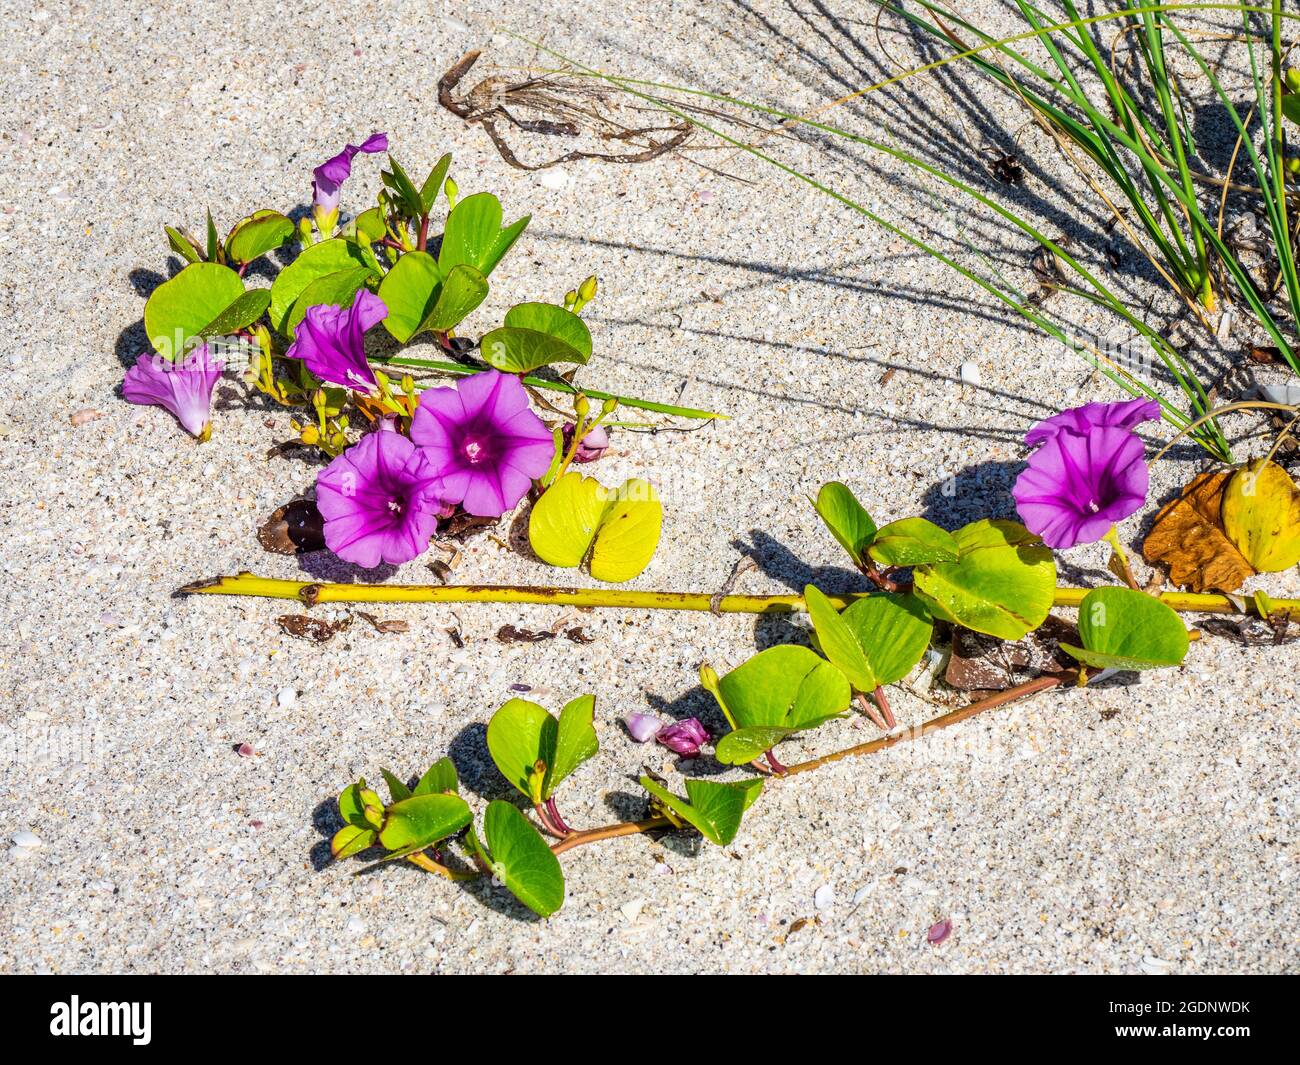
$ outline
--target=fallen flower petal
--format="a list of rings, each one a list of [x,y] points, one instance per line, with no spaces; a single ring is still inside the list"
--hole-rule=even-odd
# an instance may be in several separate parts
[[[610,445],[609,433],[604,426],[598,426],[583,436],[576,450],[573,461],[579,463],[594,462],[602,457]],[[563,429],[563,445],[566,453],[571,446],[575,429],[573,425],[566,423]]]
[[[515,506],[529,490],[534,479],[543,475],[549,467],[555,450],[552,434],[529,407],[527,393],[518,378],[492,370],[462,378],[455,387],[430,388],[422,393],[411,427],[411,438],[419,445],[444,483],[444,500],[460,503],[468,514],[483,517],[498,517]]]
[[[191,435],[206,440],[210,434],[210,410],[212,393],[224,369],[224,362],[212,356],[206,344],[202,344],[175,362],[158,355],[142,354],[125,376],[122,387],[124,398],[135,404],[162,406],[173,414]]]
[[[645,743],[656,737],[665,727],[665,722],[655,715],[641,712],[635,712],[627,715],[624,719],[624,723],[631,738],[638,743]]]
[[[945,919],[936,923],[930,927],[927,933],[927,942],[936,946],[943,942],[950,935],[952,928],[951,920]]]
[[[324,538],[328,548],[341,558],[368,569],[383,562],[396,566],[423,553],[436,529],[441,483],[436,471],[412,441],[397,433],[378,432],[368,434],[324,469],[317,478],[317,506],[324,519]]]
[[[658,732],[656,739],[676,753],[685,757],[693,757],[699,754],[702,745],[710,739],[709,733],[697,718],[691,717],[668,726]]]
[[[309,308],[296,330],[295,339],[286,352],[286,357],[302,359],[312,373],[323,381],[368,393],[376,388],[377,382],[366,358],[363,333],[388,316],[388,308],[379,297],[363,288],[359,290],[351,307],[344,309],[337,305],[319,305]]]

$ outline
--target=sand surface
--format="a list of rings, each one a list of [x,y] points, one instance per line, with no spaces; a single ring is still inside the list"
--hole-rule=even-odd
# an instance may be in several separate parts
[[[576,826],[643,815],[634,776],[644,763],[672,779],[710,769],[628,741],[617,720],[632,709],[721,721],[694,677],[701,660],[727,670],[770,643],[801,638],[803,621],[604,611],[580,619],[595,642],[502,646],[493,636],[502,623],[540,629],[557,619],[544,607],[382,608],[410,631],[382,634],[359,622],[324,646],[289,638],[275,622],[292,604],[172,596],[188,580],[247,568],[275,576],[355,577],[329,559],[264,555],[253,536],[263,516],[313,482],[312,464],[265,454],[290,433],[287,414],[244,403],[232,378],[210,444],[194,445],[165,413],[120,400],[123,365],[143,348],[143,297],[170,273],[163,223],[198,225],[208,204],[224,225],[255,209],[308,203],[311,168],[349,141],[383,129],[413,175],[448,150],[462,191],[491,190],[533,222],[470,324],[485,330],[513,301],[553,298],[593,271],[604,287],[588,316],[597,341],[588,384],[729,412],[733,419],[694,434],[620,435],[601,477],[655,476],[668,509],[662,546],[634,587],[715,591],[744,552],[759,561],[736,590],[753,593],[860,586],[805,501],[825,479],[846,480],[881,522],[921,512],[951,527],[981,515],[1008,516],[1026,428],[1060,407],[1119,395],[1077,358],[1007,316],[975,287],[828,198],[739,154],[705,151],[639,166],[568,164],[549,179],[507,168],[484,135],[436,106],[436,75],[470,46],[503,64],[529,64],[531,49],[491,28],[497,22],[603,67],[810,110],[894,70],[881,51],[917,56],[904,34],[875,38],[868,4],[611,0],[557,20],[542,2],[328,6],[192,3],[179,15],[130,0],[112,4],[6,4],[0,229],[10,265],[0,286],[6,390],[0,406],[0,697],[6,746],[0,832],[28,843],[0,853],[0,969],[8,971],[260,971],[1207,972],[1296,968],[1296,653],[1204,640],[1180,669],[1091,692],[1043,696],[930,739],[770,787],[731,847],[700,846],[688,835],[620,840],[567,854],[568,902],[556,917],[538,922],[499,887],[461,888],[403,866],[361,878],[327,860],[334,794],[357,775],[416,774],[450,751],[475,806],[508,792],[483,749],[483,723],[517,684],[551,707],[593,691],[603,751],[565,783],[561,806]],[[1056,232],[1097,217],[1024,116],[973,84],[926,80],[831,113],[864,134],[880,128],[1000,194],[980,153],[1020,150],[1028,182],[1013,198]],[[787,161],[906,225],[932,226],[973,266],[995,267],[1031,287],[1030,244],[868,149],[811,140],[770,144]],[[464,582],[547,582],[555,573],[482,537],[466,548],[457,573]],[[854,719],[787,745],[787,761],[867,740],[874,728]],[[1165,496],[1204,462],[1184,448],[1160,466],[1152,495]],[[1100,582],[1105,554],[1094,546],[1061,556],[1069,580]],[[343,202],[361,207],[377,185],[379,164],[359,159]],[[899,691],[894,707],[909,725],[944,710]],[[1121,245],[1117,284],[1143,292],[1142,265]],[[1071,308],[1078,327],[1121,336],[1102,317]],[[422,558],[388,579],[429,580]],[[936,948],[925,932],[943,918],[954,931]],[[1296,594],[1295,573],[1268,581],[1275,594]],[[995,20],[993,0],[966,6]]]

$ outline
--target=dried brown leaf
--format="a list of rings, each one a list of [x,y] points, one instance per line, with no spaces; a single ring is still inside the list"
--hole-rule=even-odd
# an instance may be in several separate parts
[[[258,543],[268,552],[291,555],[324,549],[323,520],[314,501],[298,499],[276,509],[257,530]]]
[[[1187,485],[1180,497],[1162,508],[1143,544],[1143,554],[1148,563],[1167,565],[1172,582],[1196,592],[1215,590],[1233,592],[1256,571],[1226,537],[1219,519],[1223,492],[1229,476],[1229,472],[1201,473]]]
[[[278,616],[277,623],[284,632],[296,638],[305,639],[320,643],[326,642],[339,632],[348,627],[350,620],[346,619],[333,623],[304,614]]]

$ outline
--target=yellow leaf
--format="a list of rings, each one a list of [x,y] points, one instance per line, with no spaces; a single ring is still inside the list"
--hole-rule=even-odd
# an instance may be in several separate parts
[[[641,573],[652,557],[660,537],[662,522],[662,506],[653,487],[643,479],[628,479],[617,493],[613,493],[597,533],[590,565],[591,575],[599,580],[613,583],[627,581]]]
[[[1233,474],[1224,493],[1221,516],[1226,533],[1247,560],[1260,572],[1273,572],[1286,570],[1300,562],[1300,492],[1284,469],[1271,461],[1262,460]]]
[[[589,550],[606,507],[606,490],[595,480],[570,471],[547,489],[534,505],[529,522],[529,538],[533,551],[545,562],[563,568],[578,567]]]

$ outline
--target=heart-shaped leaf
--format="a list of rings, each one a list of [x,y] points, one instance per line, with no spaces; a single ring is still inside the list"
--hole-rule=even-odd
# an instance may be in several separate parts
[[[1083,649],[1062,643],[1061,648],[1083,663],[1101,669],[1139,670],[1181,665],[1190,644],[1188,632],[1175,611],[1154,597],[1133,589],[1114,587],[1105,587],[1091,590],[1080,603],[1078,626]]]
[[[454,266],[445,279],[433,257],[424,252],[414,251],[403,255],[385,277],[377,294],[390,310],[384,324],[389,333],[403,344],[425,331],[445,332],[455,327],[484,300],[489,285],[476,268],[466,265]]]
[[[752,761],[798,730],[776,726],[757,726],[734,730],[727,733],[715,745],[715,758],[724,765],[742,765]]]
[[[564,879],[559,860],[537,830],[514,805],[501,800],[495,800],[489,804],[484,817],[484,829],[487,851],[476,847],[495,875],[520,902],[542,917],[548,917],[562,906],[565,893]]]
[[[550,564],[565,568],[577,567],[591,553],[590,572],[596,579],[610,583],[628,581],[642,572],[652,558],[662,530],[662,506],[651,484],[640,479],[631,479],[612,492],[593,479],[570,471],[549,487],[535,503],[529,522],[529,541],[537,556]]]
[[[349,824],[343,827],[332,837],[330,845],[332,855],[334,859],[342,859],[363,851],[373,845],[377,839],[378,833],[372,828],[364,828]]]
[[[389,805],[386,810],[383,827],[379,835],[379,843],[391,852],[384,860],[393,860],[421,850],[455,834],[471,823],[472,814],[467,804],[458,795],[438,793],[412,796]]]
[[[588,363],[593,347],[589,330],[581,318],[562,307],[544,303],[524,303],[511,308],[506,314],[503,326],[485,335],[480,342],[481,353],[485,361],[502,372],[525,373],[556,362]]]
[[[1262,460],[1233,474],[1225,488],[1221,509],[1222,522],[1227,536],[1251,565],[1260,572],[1278,572],[1289,569],[1300,562],[1300,491],[1285,470],[1275,462]]]
[[[244,295],[244,285],[236,272],[225,266],[214,262],[197,262],[189,265],[153,291],[145,305],[144,322],[149,342],[160,355],[173,361],[186,352],[195,340],[234,303]]]
[[[597,752],[598,743],[593,724],[595,696],[587,695],[573,700],[564,707],[558,720],[539,705],[523,699],[512,699],[499,708],[489,723],[487,731],[487,744],[493,760],[506,779],[535,804],[543,802],[550,797],[555,787],[579,765]]]
[[[876,525],[847,486],[839,482],[829,482],[823,485],[814,504],[815,509],[835,538],[860,568],[865,563],[867,556],[866,552],[876,533]]]
[[[869,693],[878,686],[894,683],[907,675],[926,652],[934,625],[927,610],[915,596],[880,593],[856,600],[841,615],[819,590],[810,584],[804,591],[804,597],[822,653],[844,673],[854,689]]]
[[[780,645],[760,652],[721,678],[712,693],[736,730],[763,726],[799,730],[813,728],[845,711],[851,700],[850,685],[841,671],[808,648],[796,645]]]
[[[364,251],[356,244],[341,238],[332,238],[307,247],[290,263],[279,272],[271,286],[270,314],[273,327],[283,335],[289,335],[287,319],[292,308],[307,287],[318,278],[341,271],[369,265],[377,277],[379,271],[373,269],[374,265],[368,256],[369,248]]]
[[[440,793],[458,793],[458,777],[454,765],[449,758],[444,756],[433,764],[417,783],[412,793],[416,795]]]
[[[266,253],[282,245],[293,236],[295,229],[293,222],[279,211],[265,209],[257,211],[236,223],[227,238],[225,248],[227,257],[230,261],[242,264],[249,263]]]
[[[473,266],[484,276],[488,276],[527,226],[531,216],[526,216],[505,229],[501,229],[502,209],[499,200],[490,193],[480,193],[462,198],[448,214],[439,253],[438,264],[443,274],[447,275],[453,267],[462,264]]]
[[[332,305],[346,308],[351,306],[357,294],[374,274],[369,266],[354,266],[318,277],[308,284],[293,305],[284,322],[284,334],[290,337],[296,336],[296,329],[310,308],[319,305]]]
[[[718,845],[726,845],[733,841],[738,831],[744,812],[762,790],[762,779],[756,778],[751,781],[732,783],[720,783],[691,778],[686,781],[687,799],[680,798],[648,776],[641,776],[640,783],[672,813],[695,828],[706,838]]]
[[[971,629],[1005,639],[1018,640],[1043,622],[1054,601],[1056,570],[1052,553],[1039,539],[1018,523],[1000,520],[982,520],[967,525],[953,534],[959,550],[959,560],[922,566],[914,570],[915,590],[933,614]]]
[[[956,541],[950,533],[924,518],[912,517],[889,523],[877,531],[868,550],[870,557],[878,563],[887,566],[914,566],[928,563],[958,560],[959,552]]]

